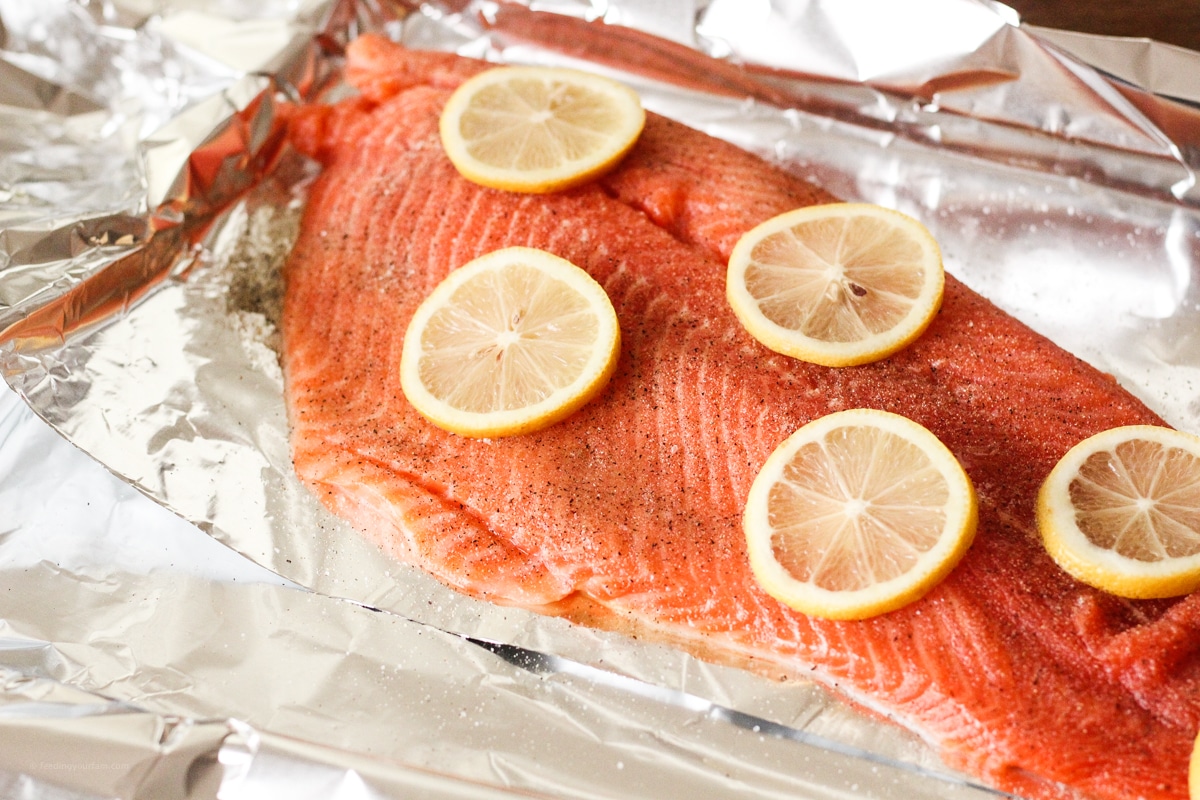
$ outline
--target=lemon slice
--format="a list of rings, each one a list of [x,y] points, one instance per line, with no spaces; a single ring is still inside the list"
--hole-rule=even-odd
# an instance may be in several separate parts
[[[645,123],[645,114],[637,94],[624,85],[604,77],[570,69],[543,67],[499,67],[482,72],[463,83],[450,97],[439,120],[442,144],[450,160],[465,178],[485,186],[513,191],[539,193],[556,191],[584,183],[613,167],[635,143]]]
[[[1200,800],[1200,735],[1198,735],[1194,743],[1189,765],[1188,786],[1189,784],[1189,798],[1196,800]]]
[[[893,610],[918,599],[944,578],[959,561],[973,540],[977,519],[977,503],[972,483],[952,453],[928,430],[903,416],[869,409],[854,409],[824,416],[800,428],[773,451],[753,483],[742,518],[751,565],[758,583],[776,599],[808,615],[837,619],[860,619]]]
[[[727,272],[727,299],[744,327],[765,346],[777,352],[820,365],[842,368],[883,359],[915,340],[932,321],[941,304],[945,276],[939,246],[921,222],[898,212],[870,204],[838,203],[801,208],[776,216],[742,235],[731,254]]]
[[[400,372],[402,390],[417,411],[437,426],[470,437],[498,437],[531,432],[549,426],[574,412],[602,390],[616,368],[621,341],[617,317],[605,290],[581,268],[545,251],[513,246],[489,253],[453,271],[419,306],[408,326],[402,352]]]
[[[1116,595],[1131,598],[1173,597],[1200,588],[1200,438],[1160,426],[1125,426],[1104,431],[1075,445],[1055,466],[1042,484],[1037,500],[1037,525],[1050,555],[1069,573],[1086,583]]]

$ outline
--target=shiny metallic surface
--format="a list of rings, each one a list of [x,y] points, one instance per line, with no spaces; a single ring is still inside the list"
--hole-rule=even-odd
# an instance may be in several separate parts
[[[1038,330],[1113,375],[1176,426],[1200,432],[1197,266],[1200,260],[1199,54],[1025,30],[1006,7],[974,0],[605,3],[564,0],[525,3],[314,0],[263,3],[112,0],[101,3],[0,1],[0,370],[13,391],[0,392],[0,792],[13,797],[484,797],[503,796],[976,798],[993,794],[945,770],[919,740],[851,709],[812,685],[780,685],[658,646],[464,598],[376,551],[315,503],[291,471],[282,383],[267,311],[232,302],[238,282],[270,272],[286,254],[312,170],[284,147],[280,114],[287,103],[338,88],[339,46],[362,30],[382,30],[409,43],[504,61],[585,64],[630,82],[648,107],[760,153],[844,196],[898,208],[923,219],[939,239],[950,271]],[[1067,54],[1103,61],[1101,73]]]

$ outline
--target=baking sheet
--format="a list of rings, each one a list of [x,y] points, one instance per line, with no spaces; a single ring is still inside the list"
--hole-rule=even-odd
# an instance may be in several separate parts
[[[228,306],[229,286],[280,258],[310,168],[278,149],[276,106],[336,80],[338,43],[364,29],[382,29],[409,43],[513,61],[592,64],[632,82],[649,107],[769,156],[845,197],[874,201],[920,216],[940,239],[949,270],[1042,332],[1114,375],[1175,425],[1198,431],[1195,271],[1200,244],[1193,178],[1196,128],[1183,123],[1174,139],[1151,122],[1129,72],[1119,87],[1020,29],[1005,8],[970,1],[907,6],[920,37],[882,59],[879,30],[900,42],[892,15],[865,33],[860,21],[817,3],[759,4],[738,16],[732,3],[385,4],[342,2],[261,5],[251,12],[236,2],[28,6],[0,0],[6,80],[0,148],[0,369],[24,402],[5,392],[0,508],[16,510],[0,527],[0,618],[5,624],[6,699],[29,679],[98,694],[77,719],[97,719],[96,747],[109,740],[107,702],[156,722],[169,716],[214,733],[201,748],[221,773],[220,791],[295,792],[298,763],[311,765],[340,787],[363,781],[385,796],[426,777],[440,791],[516,790],[562,796],[762,796],[977,797],[990,793],[945,771],[920,741],[853,712],[810,685],[783,686],[644,643],[466,599],[383,557],[319,508],[291,474],[278,368],[263,318]],[[15,780],[108,796],[148,785],[132,765],[123,784],[36,755],[1,764]],[[51,713],[17,695],[0,741],[21,742]],[[658,35],[633,41],[656,59],[614,60],[614,23]],[[1172,87],[1157,114],[1188,120],[1187,88]],[[796,60],[816,30],[825,60]]]

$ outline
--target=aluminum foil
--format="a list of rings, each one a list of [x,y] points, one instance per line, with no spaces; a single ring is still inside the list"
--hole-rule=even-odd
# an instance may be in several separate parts
[[[1199,432],[1197,306],[1200,55],[1148,42],[1117,42],[1025,29],[1007,7],[975,0],[622,2],[428,3],[340,0],[258,3],[188,0],[0,3],[0,369],[15,392],[0,392],[0,781],[8,796],[119,797],[655,796],[986,797],[990,792],[946,771],[921,741],[850,710],[812,685],[782,685],[697,661],[673,650],[459,597],[417,571],[390,562],[317,505],[292,475],[273,330],[259,309],[229,300],[284,257],[312,168],[281,146],[278,105],[337,90],[340,45],[364,30],[382,30],[410,44],[512,62],[585,64],[634,84],[649,107],[761,153],[845,196],[899,208],[924,219],[940,240],[949,270],[1045,334],[1110,373],[1177,426]]]

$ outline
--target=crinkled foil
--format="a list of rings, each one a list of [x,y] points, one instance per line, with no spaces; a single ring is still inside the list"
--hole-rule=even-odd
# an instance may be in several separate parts
[[[891,726],[862,717],[811,685],[781,685],[654,645],[460,597],[415,570],[390,562],[316,504],[293,476],[269,309],[244,302],[284,256],[312,168],[287,150],[280,135],[279,105],[337,89],[340,46],[363,30],[382,30],[412,46],[449,49],[498,61],[585,64],[633,84],[649,107],[765,155],[844,196],[899,208],[922,218],[940,239],[948,270],[1056,341],[1114,375],[1176,426],[1200,432],[1196,276],[1199,259],[1200,55],[1163,45],[1025,29],[1007,7],[975,0],[532,2],[117,0],[90,2],[0,0],[0,368],[12,390],[0,394],[0,794],[13,797],[782,797],[975,798],[993,793],[945,770],[924,744]]]

